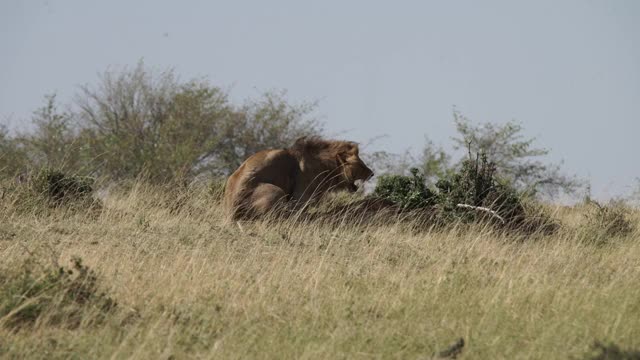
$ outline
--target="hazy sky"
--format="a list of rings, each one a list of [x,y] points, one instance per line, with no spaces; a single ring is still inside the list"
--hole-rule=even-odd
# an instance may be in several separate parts
[[[319,101],[318,116],[325,121],[330,132],[344,138],[365,142],[378,135],[389,135],[369,148],[400,152],[409,147],[418,152],[422,147],[425,135],[447,148],[451,143],[453,106],[474,122],[503,122],[514,119],[523,123],[527,135],[539,138],[539,145],[552,149],[551,161],[565,160],[565,170],[591,180],[595,195],[606,197],[626,193],[640,172],[640,1],[561,1],[557,0],[511,1],[124,1],[50,0],[46,1],[0,0],[0,116],[14,127],[21,126],[48,93],[56,92],[63,103],[70,100],[80,84],[96,83],[98,73],[110,66],[135,65],[141,58],[152,68],[174,67],[183,80],[204,75],[214,84],[231,90],[233,99],[240,100],[270,89],[287,89],[291,101]]]

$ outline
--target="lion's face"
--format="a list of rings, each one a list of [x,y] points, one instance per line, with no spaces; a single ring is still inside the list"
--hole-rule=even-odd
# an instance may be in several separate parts
[[[346,190],[353,192],[358,191],[358,187],[355,183],[360,180],[365,181],[372,177],[374,174],[372,170],[368,167],[365,164],[359,156],[359,152],[358,145],[354,143],[348,143],[345,150],[339,155],[339,160],[343,168],[344,180],[346,184]]]

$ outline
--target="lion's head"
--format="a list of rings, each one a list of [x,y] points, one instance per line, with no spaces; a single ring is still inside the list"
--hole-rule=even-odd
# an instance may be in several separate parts
[[[338,161],[343,172],[347,190],[354,192],[358,190],[358,187],[355,182],[359,180],[365,181],[371,178],[374,174],[372,170],[368,167],[365,164],[359,156],[359,148],[357,143],[347,142],[343,150],[338,155]]]
[[[325,140],[315,137],[304,137],[297,140],[291,149],[304,157],[306,163],[327,172],[330,176],[330,180],[326,180],[331,183],[331,187],[336,190],[343,189],[353,192],[358,191],[357,181],[365,181],[371,178],[374,174],[372,170],[365,164],[359,156],[359,148],[357,143],[348,141],[333,141]]]

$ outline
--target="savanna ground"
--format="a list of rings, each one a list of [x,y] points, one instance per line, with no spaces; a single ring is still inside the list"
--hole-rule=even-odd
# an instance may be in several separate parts
[[[382,358],[431,359],[461,337],[466,342],[459,359],[582,359],[597,356],[594,341],[617,347],[631,358],[640,345],[640,213],[634,209],[628,215],[636,230],[626,235],[594,239],[594,233],[585,226],[586,207],[548,207],[563,226],[555,235],[509,235],[481,226],[454,226],[446,230],[420,229],[403,220],[354,226],[352,216],[344,216],[329,224],[317,222],[269,221],[225,223],[218,197],[202,187],[179,192],[137,184],[125,190],[112,190],[102,198],[101,205],[88,210],[28,208],[4,193],[0,213],[0,358],[124,358],[179,359],[187,358],[356,359]]]

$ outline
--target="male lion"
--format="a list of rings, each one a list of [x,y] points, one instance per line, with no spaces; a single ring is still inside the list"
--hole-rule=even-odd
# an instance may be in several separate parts
[[[302,208],[312,201],[317,200],[329,191],[344,190],[355,192],[358,188],[354,181],[369,179],[374,174],[359,157],[358,145],[353,142],[324,140],[317,137],[301,137],[291,148],[265,150],[252,155],[230,176],[226,183],[224,199],[224,205],[229,216],[234,219],[259,217],[269,212],[287,209],[293,210]]]

